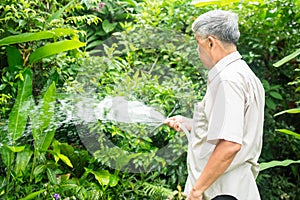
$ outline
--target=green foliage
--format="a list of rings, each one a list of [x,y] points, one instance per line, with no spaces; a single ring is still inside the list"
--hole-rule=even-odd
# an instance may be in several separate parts
[[[30,69],[27,69],[22,76],[24,80],[19,82],[18,91],[18,95],[16,101],[12,110],[9,117],[8,130],[8,141],[6,140],[7,143],[9,141],[14,145],[15,145],[17,140],[21,137],[25,129],[27,122],[32,100],[32,73]]]
[[[252,11],[245,15],[247,18],[241,27],[242,37],[240,43],[244,47],[242,50],[247,56],[254,70],[263,80],[266,92],[265,128],[264,129],[264,144],[261,159],[261,166],[272,167],[275,162],[276,166],[286,166],[287,163],[298,163],[299,157],[296,152],[299,146],[299,141],[295,140],[292,136],[287,136],[283,134],[278,134],[276,127],[289,127],[292,131],[299,127],[299,122],[297,115],[291,117],[283,116],[277,117],[275,122],[274,115],[275,113],[285,109],[292,110],[296,108],[299,95],[295,91],[296,85],[290,86],[286,84],[292,82],[295,77],[299,76],[294,69],[298,69],[296,56],[294,52],[299,42],[296,29],[300,27],[294,26],[300,18],[297,12],[297,6],[294,1],[273,1],[266,3],[258,7],[254,8],[255,4],[245,6],[252,7]],[[292,199],[296,198],[298,191],[298,183],[294,181],[299,179],[299,175],[295,172],[299,170],[299,165],[290,165],[284,169],[278,170],[265,170],[259,175],[267,180],[271,177],[275,180],[279,181],[279,184],[274,181],[269,184],[264,183],[259,177],[258,182],[262,198],[273,199]],[[274,62],[276,66],[285,63],[285,66],[281,68],[273,68]],[[272,188],[278,188],[271,193],[267,191]],[[260,13],[257,20],[254,13]],[[263,30],[269,30],[267,35]],[[284,160],[282,161],[276,161],[272,162],[272,160]],[[285,59],[278,61],[279,59],[285,57]],[[284,57],[290,53],[291,56]],[[285,8],[280,6],[285,4]],[[248,40],[247,44],[244,39]],[[290,58],[291,60],[287,63]]]
[[[232,10],[239,14],[241,37],[238,47],[243,56],[262,81],[266,91],[265,127],[263,152],[260,160],[262,171],[257,180],[261,194],[263,199],[296,199],[299,192],[299,164],[299,142],[298,138],[299,126],[298,114],[299,100],[299,31],[299,3],[292,0],[279,1],[275,0],[260,3],[249,1],[242,3],[234,1],[220,1],[206,2],[207,6],[195,8],[186,0],[163,0],[159,1],[135,0],[100,1],[96,0],[52,1],[23,0],[0,2],[0,67],[1,71],[0,86],[0,135],[1,139],[0,154],[0,198],[9,199],[53,199],[53,194],[59,194],[64,199],[183,199],[182,190],[187,175],[186,166],[186,141],[183,133],[176,133],[168,127],[161,125],[154,127],[141,124],[130,124],[98,121],[84,126],[70,114],[79,99],[86,97],[99,101],[108,96],[125,96],[130,100],[138,100],[154,108],[166,116],[180,114],[192,117],[193,103],[202,99],[205,92],[205,82],[207,73],[202,67],[195,50],[196,46],[191,29],[192,22],[201,13],[216,8]],[[62,110],[63,102],[67,102],[67,108]],[[83,128],[88,134],[82,134],[79,127]],[[200,6],[200,1],[192,1]],[[282,130],[275,127],[287,127]],[[283,168],[274,166],[288,166]]]
[[[296,161],[292,160],[286,160],[282,161],[273,161],[266,163],[261,163],[260,166],[261,170],[262,170],[277,166],[285,166],[296,163],[300,163],[300,160]],[[275,67],[279,67],[284,64],[291,60],[297,56],[299,55],[298,50],[294,53],[293,53],[274,64]],[[300,139],[300,134],[297,133],[286,129],[275,129],[275,131],[283,133],[289,135],[293,136],[298,139]],[[295,114],[300,113],[300,109],[298,108],[295,108],[291,109],[285,110],[275,114],[274,116],[278,116],[283,114],[286,113]],[[297,76],[296,80],[298,78]]]

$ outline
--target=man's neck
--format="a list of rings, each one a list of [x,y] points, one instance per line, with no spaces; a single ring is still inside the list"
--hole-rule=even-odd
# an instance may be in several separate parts
[[[216,52],[214,54],[213,59],[214,61],[214,65],[217,64],[220,60],[234,52],[238,51],[237,50],[236,46],[234,44],[230,44],[226,43],[226,44],[220,42],[217,49],[215,50]]]

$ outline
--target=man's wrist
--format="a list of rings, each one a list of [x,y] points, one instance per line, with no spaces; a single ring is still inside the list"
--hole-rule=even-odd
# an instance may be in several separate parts
[[[194,197],[199,197],[203,195],[203,191],[194,187],[193,186],[192,191]]]

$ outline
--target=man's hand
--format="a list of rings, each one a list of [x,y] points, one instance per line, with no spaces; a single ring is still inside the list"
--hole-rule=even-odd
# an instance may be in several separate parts
[[[202,199],[203,195],[203,192],[201,191],[192,189],[192,190],[188,196],[186,200],[202,200],[203,198]]]
[[[175,116],[169,118],[165,120],[165,124],[172,128],[178,132],[181,130],[181,125],[183,121],[183,117],[179,115]]]
[[[185,129],[189,131],[191,130],[193,121],[192,119],[184,117],[180,115],[176,115],[178,116],[174,116],[169,118],[165,120],[165,124],[177,131],[179,132],[182,128],[183,125]]]

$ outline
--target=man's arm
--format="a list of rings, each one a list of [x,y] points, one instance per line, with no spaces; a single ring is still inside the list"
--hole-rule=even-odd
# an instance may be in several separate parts
[[[240,144],[224,140],[220,140],[213,152],[200,176],[196,182],[188,198],[190,200],[197,200],[202,199],[202,195],[204,191],[214,183],[226,170],[229,167],[235,156],[239,151],[241,147],[241,145]]]

